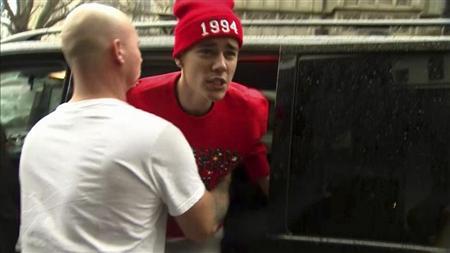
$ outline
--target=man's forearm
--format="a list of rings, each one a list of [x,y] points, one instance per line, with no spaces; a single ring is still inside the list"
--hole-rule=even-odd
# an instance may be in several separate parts
[[[211,191],[212,196],[213,194],[214,201],[215,219],[215,223],[219,226],[222,222],[227,212],[229,204],[229,188],[231,180],[231,173],[225,177],[217,186],[216,188]]]

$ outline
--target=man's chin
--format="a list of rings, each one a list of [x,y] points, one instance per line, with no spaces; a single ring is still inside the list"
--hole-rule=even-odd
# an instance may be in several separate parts
[[[221,89],[211,90],[210,93],[210,97],[215,99],[211,99],[215,101],[220,100],[224,98],[228,90],[228,85],[225,85],[220,88]]]
[[[218,91],[210,92],[209,95],[209,99],[214,102],[218,101],[224,98],[226,94],[227,91],[225,90],[223,91]]]

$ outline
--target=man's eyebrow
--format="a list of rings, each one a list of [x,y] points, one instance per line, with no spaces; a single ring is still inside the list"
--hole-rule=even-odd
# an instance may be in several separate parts
[[[228,50],[229,49],[236,50],[237,52],[238,48],[239,47],[237,47],[233,44],[229,43],[228,42],[226,46]]]

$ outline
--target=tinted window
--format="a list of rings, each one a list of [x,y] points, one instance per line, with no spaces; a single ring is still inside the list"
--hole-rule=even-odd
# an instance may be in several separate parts
[[[63,66],[54,66],[50,67],[18,68],[14,70],[3,71],[0,75],[1,81],[1,123],[6,133],[10,153],[16,155],[20,152],[24,138],[32,126],[40,119],[56,108],[61,102],[62,97],[63,81],[65,72]]]
[[[368,55],[303,56],[299,58],[297,67],[298,75],[292,116],[291,162],[287,185],[287,229],[294,234],[301,235],[349,238],[416,244],[430,246],[442,246],[448,242],[450,217],[450,54],[391,55],[387,54]]]

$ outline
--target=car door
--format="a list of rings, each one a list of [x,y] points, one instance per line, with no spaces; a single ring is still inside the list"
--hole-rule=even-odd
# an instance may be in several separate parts
[[[2,53],[0,75],[0,100],[1,152],[1,187],[0,195],[1,206],[0,215],[1,231],[0,238],[1,250],[12,253],[18,236],[20,210],[19,201],[20,197],[19,190],[18,170],[20,155],[25,136],[37,121],[55,109],[63,100],[65,91],[64,87],[66,70],[66,65],[61,55],[42,52],[35,52],[16,50],[9,51],[5,49]],[[7,48],[6,44],[1,46]]]
[[[2,65],[0,73],[1,81],[1,124],[6,134],[8,148],[10,155],[17,159],[20,152],[24,138],[32,126],[40,119],[55,109],[64,99],[65,88],[64,88],[66,72],[67,68],[64,60],[59,57],[37,52],[35,57],[42,57],[41,59],[35,58],[31,55],[27,54],[23,55],[16,55],[2,58]]]
[[[318,43],[302,47],[296,46],[282,47],[279,67],[272,152],[272,164],[269,223],[271,243],[286,252],[448,252],[450,245],[450,43],[449,39],[396,41],[392,39],[372,41],[367,38],[363,41]]]

